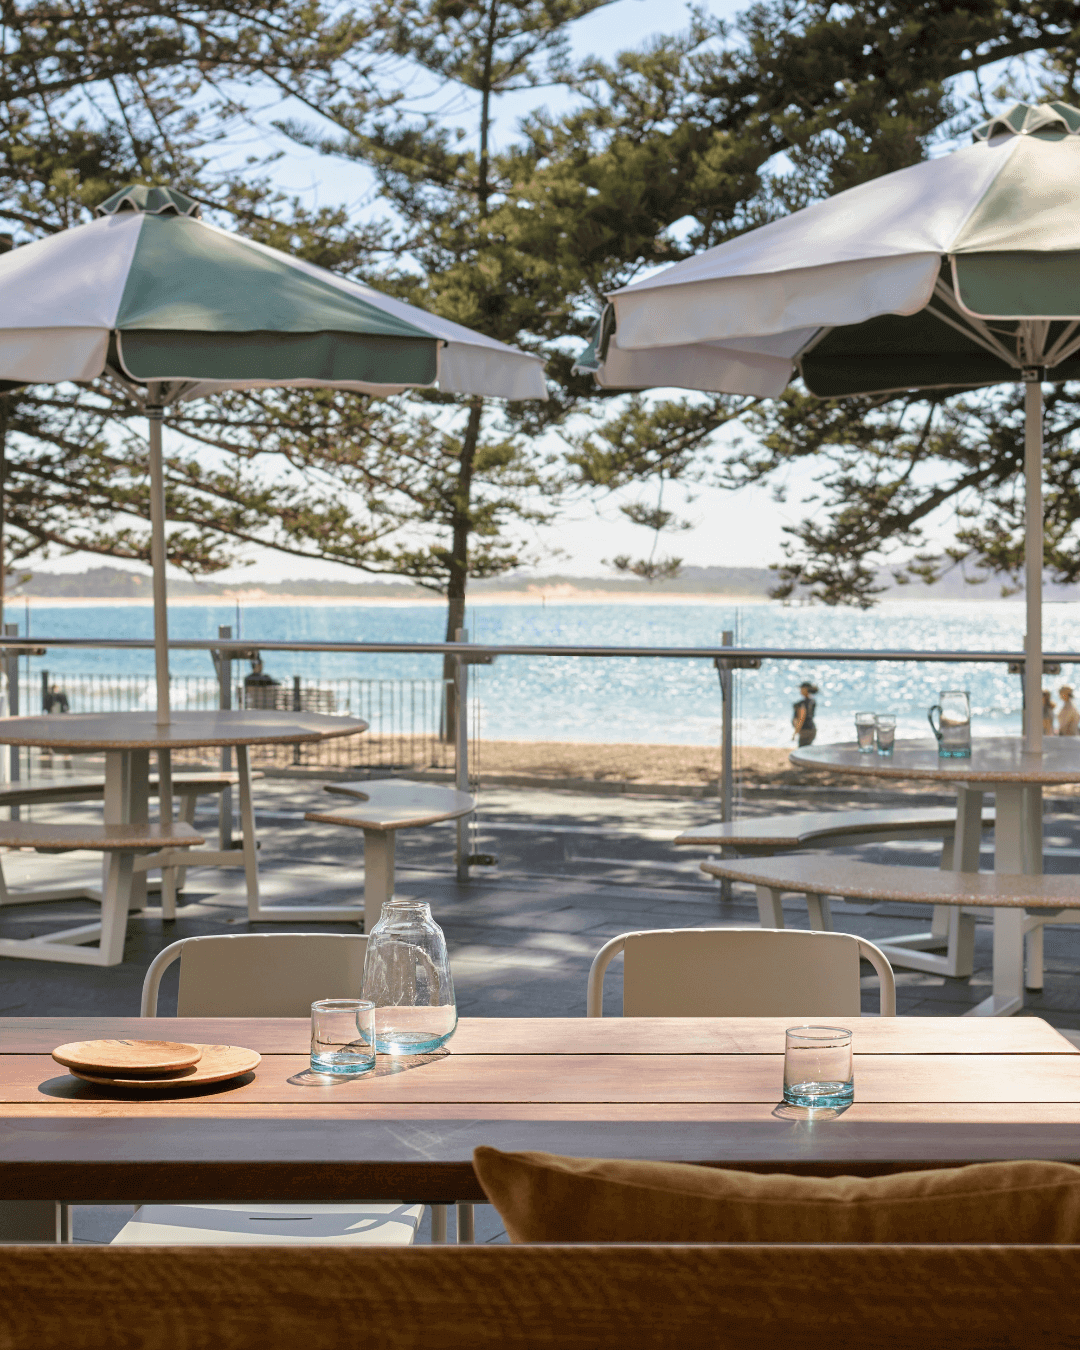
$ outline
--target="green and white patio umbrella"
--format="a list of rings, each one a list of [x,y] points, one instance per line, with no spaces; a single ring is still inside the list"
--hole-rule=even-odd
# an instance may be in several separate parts
[[[607,388],[673,387],[764,396],[777,396],[797,373],[811,392],[825,397],[926,389],[963,389],[1015,381],[1025,383],[1026,554],[1025,749],[1041,754],[1042,384],[1080,378],[1080,109],[1059,102],[1035,106],[1020,103],[975,129],[973,145],[857,186],[730,241],[611,294],[596,339],[578,363]]]
[[[161,439],[162,409],[171,404],[225,390],[275,386],[330,387],[382,396],[417,387],[514,400],[547,398],[542,360],[284,253],[207,224],[194,200],[174,189],[141,185],[118,192],[99,207],[97,220],[0,255],[0,388],[106,377],[145,407],[150,421],[151,512],[158,717],[169,721],[164,492]]]

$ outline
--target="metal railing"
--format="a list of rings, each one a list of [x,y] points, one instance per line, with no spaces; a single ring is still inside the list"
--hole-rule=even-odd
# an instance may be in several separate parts
[[[741,668],[758,668],[764,661],[963,663],[1004,664],[1021,675],[1025,662],[1023,650],[998,651],[735,647],[728,632],[720,645],[707,647],[574,646],[469,643],[463,629],[458,642],[418,642],[238,641],[224,628],[216,640],[179,639],[170,641],[171,650],[209,652],[219,677],[179,677],[177,707],[244,707],[247,694],[233,679],[233,662],[266,652],[362,654],[442,655],[454,658],[457,721],[450,737],[440,736],[446,705],[443,681],[294,681],[291,686],[275,686],[273,707],[296,707],[289,699],[305,698],[305,690],[327,693],[341,685],[350,689],[332,711],[362,716],[372,727],[364,736],[342,738],[316,747],[261,748],[262,762],[273,763],[287,754],[295,762],[328,767],[407,769],[453,767],[455,782],[462,788],[469,786],[468,665],[490,663],[500,657],[648,658],[666,660],[707,660],[718,669],[724,706],[722,775],[718,786],[723,820],[730,818],[732,799],[732,718],[736,672]],[[88,650],[153,650],[152,640],[18,637],[6,635],[3,640],[9,675],[17,666],[19,654],[42,654],[51,649]],[[427,686],[428,692],[419,696],[421,732],[394,727],[385,732],[383,697],[389,698],[393,716],[418,706],[415,697],[403,698],[400,691],[406,685]],[[1043,653],[1044,670],[1049,674],[1062,664],[1080,664],[1080,651]],[[467,824],[461,821],[458,833],[458,875],[464,879],[468,872]],[[122,683],[115,677],[87,677],[96,682],[86,697],[102,696]],[[142,682],[141,698],[149,698],[153,676],[127,677]],[[331,760],[303,758],[317,754],[330,756]],[[369,691],[365,703],[360,689]],[[392,685],[399,693],[386,693]]]
[[[451,771],[455,748],[442,737],[446,703],[445,682],[431,679],[373,679],[345,678],[314,680],[296,676],[288,683],[247,683],[229,671],[227,692],[216,676],[171,676],[171,706],[177,710],[215,710],[232,707],[311,712],[359,717],[370,725],[367,733],[300,746],[252,746],[252,762],[263,767],[303,767],[395,772]],[[96,713],[151,709],[155,706],[155,680],[151,674],[106,675],[44,671],[19,681],[18,709],[30,712]],[[177,762],[199,762],[200,751],[174,751]]]

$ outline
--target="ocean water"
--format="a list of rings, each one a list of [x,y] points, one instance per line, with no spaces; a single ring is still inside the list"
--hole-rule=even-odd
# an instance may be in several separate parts
[[[705,646],[718,643],[725,628],[735,630],[738,643],[755,646],[865,649],[1014,650],[1023,645],[1023,601],[889,601],[868,612],[753,604],[677,601],[540,603],[481,602],[470,606],[467,623],[473,641],[498,644]],[[721,703],[717,674],[710,662],[643,658],[500,657],[491,667],[472,667],[481,736],[498,739],[648,742],[710,744],[720,737]],[[1001,665],[776,660],[736,676],[737,739],[744,745],[787,745],[791,738],[791,707],[805,678],[817,683],[819,740],[851,738],[853,713],[867,709],[897,714],[899,738],[928,735],[926,710],[941,689],[970,689],[976,734],[1016,734],[1020,728],[1021,682]],[[340,604],[199,605],[178,604],[170,608],[170,635],[175,638],[213,638],[222,623],[245,641],[439,641],[445,620],[441,605],[355,602]],[[267,653],[266,670],[278,679],[439,678],[442,659],[427,655]],[[152,637],[152,615],[148,605],[83,604],[34,606],[29,614],[31,636],[144,639]],[[38,689],[43,667],[56,674],[150,674],[151,651],[55,651],[28,664],[29,688]],[[1045,650],[1080,650],[1080,604],[1047,604],[1044,614]],[[207,652],[175,652],[172,659],[173,675],[211,676],[213,669]],[[1066,667],[1047,687],[1080,681],[1080,669]],[[26,632],[25,611],[16,603],[5,616]]]

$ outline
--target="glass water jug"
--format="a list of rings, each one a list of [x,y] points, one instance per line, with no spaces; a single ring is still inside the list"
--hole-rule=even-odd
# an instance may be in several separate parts
[[[432,917],[429,903],[398,898],[386,902],[368,939],[363,978],[363,997],[375,1004],[375,1034],[377,1051],[391,1055],[407,1055],[431,1052],[441,1047],[455,1031],[457,1023],[456,1001],[444,934]]]
[[[939,703],[929,708],[928,719],[938,742],[939,758],[967,758],[971,756],[971,719],[970,696],[968,691],[951,690],[939,692]],[[939,718],[936,724],[934,719],[935,712]]]

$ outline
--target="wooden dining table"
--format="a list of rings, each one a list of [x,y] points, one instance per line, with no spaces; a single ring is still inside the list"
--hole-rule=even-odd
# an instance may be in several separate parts
[[[16,1201],[52,1199],[62,1203],[321,1201],[400,1199],[438,1203],[484,1201],[470,1162],[476,1145],[577,1155],[667,1160],[768,1171],[863,1174],[1009,1158],[1046,1158],[1080,1163],[1080,1051],[1042,1019],[854,1018],[855,1104],[845,1111],[809,1113],[781,1104],[784,1032],[791,1018],[466,1018],[442,1053],[406,1059],[383,1058],[366,1076],[331,1082],[308,1071],[309,1025],[304,1019],[0,1018],[0,1196]],[[109,1089],[75,1079],[49,1056],[52,1048],[75,1039],[164,1036],[176,1040],[244,1045],[264,1056],[256,1071],[217,1087],[146,1092]]]

